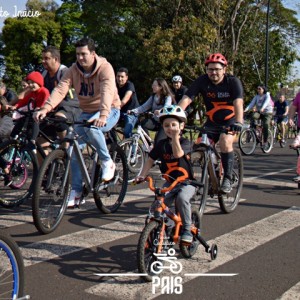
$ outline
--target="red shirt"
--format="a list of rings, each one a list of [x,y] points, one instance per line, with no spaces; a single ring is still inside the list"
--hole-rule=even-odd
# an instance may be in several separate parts
[[[19,99],[18,103],[16,104],[16,108],[19,108],[27,105],[28,104],[30,99],[34,99],[35,101],[35,106],[36,108],[40,108],[43,107],[47,99],[49,98],[50,94],[47,88],[43,87],[42,87],[36,91],[33,91],[26,94],[23,99]]]

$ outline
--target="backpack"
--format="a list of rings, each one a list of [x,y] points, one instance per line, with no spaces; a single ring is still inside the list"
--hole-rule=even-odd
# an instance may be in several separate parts
[[[65,69],[67,69],[67,67],[66,66],[61,64],[57,73],[57,82],[59,82],[63,75],[63,72],[61,72]],[[42,75],[45,79],[46,74],[47,76],[48,71],[46,70],[45,69],[42,73]]]

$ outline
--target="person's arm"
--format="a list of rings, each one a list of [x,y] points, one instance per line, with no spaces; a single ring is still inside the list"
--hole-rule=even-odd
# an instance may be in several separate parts
[[[192,100],[192,99],[185,95],[184,95],[178,104],[183,110],[187,110],[185,109],[191,104]]]
[[[288,123],[290,126],[294,126],[295,125],[294,121],[294,117],[296,112],[297,107],[292,104],[291,105],[289,109],[288,118]]]
[[[289,108],[288,103],[285,108],[285,112],[284,112],[283,116],[288,116],[289,110]]]
[[[243,108],[243,100],[242,98],[238,98],[233,101],[235,116],[235,121],[239,123],[243,124],[244,120],[243,119],[243,114],[244,116],[243,111],[244,113]]]
[[[250,110],[255,106],[256,102],[256,100],[257,96],[253,97],[253,98],[246,108],[245,108],[244,112],[246,112]]]
[[[121,100],[121,107],[122,107],[126,104],[127,104],[133,94],[134,93],[130,90],[128,90],[125,94],[123,98]]]
[[[271,97],[269,92],[266,93],[266,98],[264,102],[262,107],[261,108],[261,112],[265,112],[264,111],[267,106],[271,105]]]
[[[144,166],[139,176],[136,177],[137,181],[142,180],[147,176],[149,172],[153,165],[154,161],[153,159],[149,157]]]

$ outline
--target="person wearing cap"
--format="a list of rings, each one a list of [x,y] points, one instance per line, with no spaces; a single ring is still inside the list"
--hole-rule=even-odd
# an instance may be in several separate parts
[[[182,136],[182,131],[187,120],[186,115],[182,108],[176,105],[172,105],[170,106],[166,106],[161,109],[158,116],[160,122],[167,137],[159,141],[149,153],[149,157],[142,170],[140,175],[136,177],[135,181],[138,183],[143,181],[156,160],[160,160],[162,162],[159,166],[162,174],[166,181],[165,186],[171,185],[175,180],[180,178],[180,182],[182,182],[190,179],[194,179],[193,171],[189,159],[188,153],[190,153],[192,146],[190,141]],[[175,188],[166,195],[165,200],[166,205],[170,206],[175,198],[175,205],[180,214],[183,224],[181,236],[181,241],[187,243],[192,243],[193,239],[191,232],[191,207],[190,200],[194,195],[195,191],[195,187],[191,185],[182,183],[178,183]]]
[[[199,76],[191,85],[188,90],[179,103],[184,110],[199,94],[202,96],[206,110],[207,119],[204,126],[217,128],[223,126],[228,127],[235,132],[241,132],[243,125],[243,87],[241,81],[235,76],[225,73],[228,63],[225,57],[220,53],[215,53],[208,56],[205,61],[206,74]],[[219,141],[221,155],[221,159],[224,170],[224,175],[221,187],[221,192],[225,194],[230,193],[232,186],[232,173],[234,160],[233,143],[236,136],[229,134],[222,133],[209,136],[216,142]]]
[[[50,95],[48,89],[44,87],[44,78],[40,72],[34,71],[27,75],[26,80],[28,83],[30,90],[24,96],[24,98],[20,99],[15,105],[7,107],[13,110],[17,109],[24,110],[28,110],[28,104],[30,107],[30,109],[38,109],[44,106],[45,102],[46,102]],[[11,137],[15,138],[24,125],[25,119],[22,115],[14,114],[18,120],[13,129],[11,133]],[[37,122],[33,122],[31,139],[31,143],[29,147],[34,148],[35,142],[39,132],[39,126]]]
[[[19,109],[24,111],[28,111],[28,105],[32,109],[38,109],[43,106],[50,95],[49,91],[44,86],[44,80],[42,75],[38,72],[31,72],[25,79],[28,83],[30,90],[23,96],[25,97],[21,99],[14,105],[7,105],[5,109],[12,110]],[[30,137],[30,141],[27,146],[27,150],[31,150],[35,149],[36,139],[39,133],[39,126],[37,122],[32,122],[32,128],[28,127],[29,130],[31,130]],[[24,125],[25,121],[25,117],[20,114],[13,113],[15,114],[16,123],[10,135],[13,138],[17,138],[18,134],[22,129]],[[4,185],[7,186],[11,185],[12,181],[11,175],[9,173],[8,164],[1,156],[0,162],[0,166],[4,173]]]

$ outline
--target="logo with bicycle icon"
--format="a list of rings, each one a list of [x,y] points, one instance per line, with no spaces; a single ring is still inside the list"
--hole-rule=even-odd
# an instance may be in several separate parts
[[[152,294],[156,294],[156,293],[159,288],[162,294],[170,294],[174,293],[177,294],[181,294],[183,290],[182,287],[182,277],[178,276],[172,276],[173,275],[177,275],[181,272],[183,268],[181,263],[177,260],[176,253],[175,249],[171,248],[165,253],[154,253],[157,259],[157,260],[152,263],[150,267],[151,273],[154,274],[152,278]],[[165,270],[168,270],[173,274],[170,276],[157,276]]]

